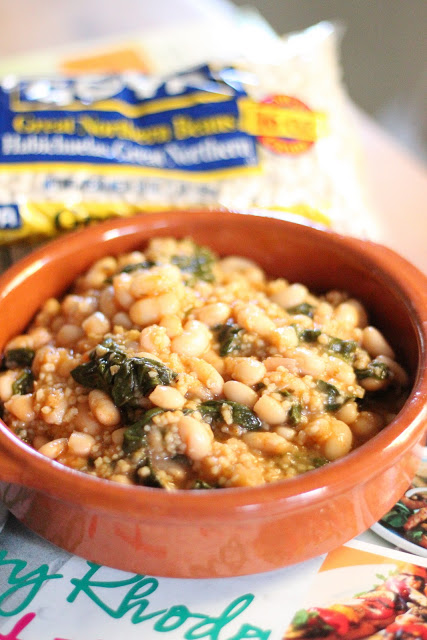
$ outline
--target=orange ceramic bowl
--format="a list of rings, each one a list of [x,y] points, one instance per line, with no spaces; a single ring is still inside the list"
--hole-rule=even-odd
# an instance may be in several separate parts
[[[364,301],[371,314],[372,323],[381,328],[414,380],[410,396],[397,418],[376,437],[342,459],[291,480],[254,488],[169,492],[145,487],[125,486],[76,472],[44,457],[14,436],[4,424],[0,424],[0,495],[18,519],[49,541],[90,560],[129,571],[175,577],[201,577],[230,576],[267,571],[314,557],[344,543],[373,524],[397,501],[407,488],[418,466],[420,446],[427,418],[427,287],[426,278],[405,260],[384,247],[275,219],[219,211],[201,212],[172,212],[109,221],[54,241],[18,263],[0,278],[0,353],[8,339],[23,330],[46,298],[61,295],[75,278],[98,258],[140,247],[153,235],[190,236],[222,255],[239,254],[255,259],[270,275],[304,283],[314,291],[342,288]]]

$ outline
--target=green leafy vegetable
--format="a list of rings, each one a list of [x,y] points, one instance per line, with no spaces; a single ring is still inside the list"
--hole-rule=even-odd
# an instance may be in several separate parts
[[[128,454],[142,447],[146,444],[146,435],[144,429],[145,426],[149,424],[154,416],[159,415],[165,411],[157,406],[145,412],[142,418],[125,429],[123,443],[123,451]]]
[[[202,403],[198,408],[204,419],[216,425],[224,424],[225,422],[222,413],[223,406],[228,406],[231,410],[233,423],[236,424],[249,431],[261,429],[262,423],[260,419],[246,406],[239,403],[226,400],[217,401],[213,400]]]
[[[139,270],[145,270],[151,268],[157,264],[153,261],[147,260],[145,261],[126,265],[115,274],[113,275],[118,275],[120,273],[130,273]],[[105,283],[107,284],[112,283],[114,276],[109,276],[111,277],[106,278]]]
[[[208,248],[194,245],[194,253],[191,255],[180,255],[172,256],[171,263],[177,266],[182,272],[190,274],[192,276],[190,283],[198,280],[202,280],[208,282],[213,282],[214,278],[212,268],[215,261],[215,256]]]
[[[287,398],[292,396],[292,392],[289,390],[285,389],[281,389],[277,391],[277,392],[284,397]]]
[[[358,380],[362,380],[368,378],[373,378],[377,380],[385,380],[389,378],[391,374],[389,367],[384,363],[373,360],[369,364],[365,369],[355,369],[355,373]]]
[[[321,330],[317,329],[305,329],[301,330],[297,330],[297,333],[299,340],[304,341],[302,342],[312,343],[316,342],[318,338],[321,334]]]
[[[220,345],[219,353],[221,357],[225,356],[240,350],[241,348],[241,340],[244,330],[236,324],[228,321],[226,324],[218,325],[214,327],[214,331],[216,331]]]
[[[297,403],[296,403],[291,406],[291,407],[288,412],[288,419],[290,423],[291,424],[295,426],[296,425],[300,423],[302,418],[302,408],[301,404]]]
[[[70,372],[75,381],[85,387],[99,389],[110,395],[115,405],[123,410],[128,421],[135,415],[133,411],[141,406],[141,399],[149,394],[158,385],[170,385],[177,374],[163,364],[149,358],[130,357],[120,350],[111,338],[107,338],[96,348],[91,352],[89,362],[80,365]]]
[[[32,349],[26,348],[18,348],[14,349],[11,349],[5,352],[3,363],[6,369],[27,368],[31,368],[35,353]]]
[[[320,617],[317,611],[312,611],[305,609],[299,609],[295,614],[291,622],[292,626],[298,629],[306,627],[313,620],[317,619],[321,621]]]
[[[26,369],[22,371],[22,372],[12,385],[12,390],[13,394],[17,394],[24,395],[33,391],[34,378],[31,369]]]
[[[313,318],[315,307],[312,305],[308,303],[305,302],[300,304],[286,309],[287,313],[291,314],[292,315],[305,315],[311,318]]]
[[[352,361],[358,344],[354,341],[348,340],[342,340],[338,338],[331,338],[327,347],[328,352],[332,355],[336,355],[349,362]]]
[[[325,411],[336,411],[342,407],[350,398],[345,396],[333,385],[322,380],[318,380],[316,384],[318,390],[326,395],[326,400],[324,405]]]
[[[323,457],[315,457],[312,461],[313,466],[316,468],[322,467],[323,466],[329,463],[329,460]]]
[[[388,527],[395,529],[399,529],[403,527],[412,512],[406,505],[399,501],[394,506],[394,507],[379,521]]]
[[[414,530],[410,530],[406,532],[406,535],[410,538],[414,540],[415,542],[419,542],[425,533],[422,529],[418,529]]]
[[[209,490],[216,489],[217,487],[206,482],[202,480],[196,480],[194,484],[191,488],[194,490]]]

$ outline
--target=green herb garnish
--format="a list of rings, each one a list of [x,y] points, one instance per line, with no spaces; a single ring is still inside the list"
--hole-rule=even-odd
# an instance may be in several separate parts
[[[262,428],[262,421],[246,406],[239,403],[226,400],[217,401],[213,400],[202,403],[198,408],[202,415],[203,419],[217,426],[225,423],[222,413],[223,406],[228,406],[231,410],[233,423],[236,424],[249,431],[258,430]]]

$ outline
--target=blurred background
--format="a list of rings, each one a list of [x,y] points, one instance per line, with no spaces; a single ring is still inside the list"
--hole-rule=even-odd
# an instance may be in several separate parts
[[[222,46],[221,23],[236,19],[237,7],[251,7],[257,10],[278,34],[301,29],[321,20],[330,19],[341,21],[345,27],[342,48],[342,62],[345,82],[354,101],[389,131],[391,135],[423,162],[427,161],[427,41],[425,36],[427,24],[427,0],[249,0],[161,0],[54,0],[0,0],[2,20],[0,26],[0,72],[14,67],[16,57],[32,53],[35,61],[42,52],[79,46],[90,41],[140,34],[143,40],[144,35],[167,25],[182,26],[198,20],[210,23],[218,47]]]

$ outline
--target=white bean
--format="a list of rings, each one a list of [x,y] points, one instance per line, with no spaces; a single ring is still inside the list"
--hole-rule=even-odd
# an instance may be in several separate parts
[[[155,297],[148,297],[138,300],[131,305],[129,309],[129,315],[133,323],[141,326],[145,326],[159,322],[162,316],[169,314],[176,314],[179,310],[179,301],[174,293],[165,293]]]
[[[240,309],[237,313],[237,323],[242,327],[248,330],[248,331],[256,333],[262,337],[266,337],[277,327],[274,323],[263,310],[254,304],[247,304],[246,306]]]
[[[72,346],[85,334],[82,328],[74,324],[64,324],[57,333],[56,338],[56,344],[59,346]]]
[[[87,336],[91,337],[95,337],[102,336],[107,333],[110,329],[110,322],[106,316],[101,312],[97,311],[85,319],[82,323],[82,327]]]
[[[131,275],[127,273],[121,273],[113,278],[113,283],[115,299],[116,301],[123,309],[128,310],[134,302],[134,299],[130,292],[130,287],[132,279]]]
[[[368,315],[364,307],[361,302],[355,299],[351,298],[346,301],[346,305],[351,305],[356,311],[357,315],[357,319],[356,326],[361,328],[365,328],[368,324]]]
[[[351,429],[354,435],[361,439],[368,440],[379,432],[384,425],[383,417],[378,414],[370,411],[361,411],[355,421],[351,423]]]
[[[89,406],[93,414],[97,420],[102,425],[111,427],[120,423],[120,412],[108,395],[102,391],[94,389],[90,392],[88,398]]]
[[[294,446],[288,441],[277,433],[271,432],[247,432],[242,437],[243,441],[251,448],[255,449],[267,455],[282,455],[291,449]]]
[[[181,283],[181,272],[175,265],[164,265],[153,267],[147,271],[142,271],[134,273],[130,286],[130,293],[135,299],[145,295],[158,295],[175,289]]]
[[[201,308],[197,310],[197,316],[200,321],[204,323],[208,326],[213,327],[217,325],[222,324],[229,318],[230,314],[230,307],[226,304],[219,302],[206,305]]]
[[[237,381],[232,380],[225,382],[223,390],[225,397],[230,400],[236,402],[240,403],[252,408],[258,399],[258,394],[252,389],[248,386],[242,383]]]
[[[101,431],[101,426],[99,422],[89,413],[89,409],[88,405],[84,404],[78,404],[78,411],[74,419],[74,425],[81,431],[89,434],[94,436],[98,435]]]
[[[264,394],[255,404],[253,408],[255,412],[259,417],[260,419],[269,424],[274,425],[280,424],[286,422],[288,412],[279,402],[270,396]]]
[[[181,393],[175,388],[169,386],[157,385],[149,396],[150,401],[157,406],[167,410],[174,410],[181,409],[185,403],[185,399]]]
[[[308,289],[303,285],[299,283],[294,283],[271,296],[272,301],[286,309],[294,307],[302,304],[305,300],[308,293]]]
[[[254,358],[249,357],[247,358],[240,358],[233,364],[232,373],[232,378],[250,386],[255,385],[263,379],[266,373],[266,368],[263,363],[260,362]]]
[[[211,334],[208,328],[201,322],[194,320],[187,323],[184,328],[184,332],[172,340],[171,348],[173,352],[178,353],[179,355],[196,357],[200,356],[208,349],[211,339]]]
[[[335,415],[337,419],[341,420],[347,424],[352,424],[356,419],[358,415],[358,407],[356,402],[347,402],[337,411]]]
[[[202,359],[196,358],[188,358],[187,362],[189,366],[190,372],[192,375],[196,375],[199,381],[213,394],[217,396],[223,393],[224,381],[221,375],[214,366]]]
[[[388,357],[394,359],[395,355],[393,350],[379,330],[371,326],[363,328],[362,337],[362,346],[364,347],[371,357],[375,358],[377,356],[383,355]]]
[[[282,327],[276,328],[270,332],[269,336],[269,340],[277,347],[279,351],[283,352],[288,349],[292,349],[298,346],[299,340],[297,334],[293,326],[288,326],[286,327]]]
[[[67,438],[58,438],[60,439],[53,440],[41,446],[38,451],[45,456],[51,459],[55,459],[59,457],[65,450],[67,446]]]
[[[279,356],[272,356],[264,359],[264,364],[267,371],[274,371],[280,367],[283,367],[292,373],[296,374],[300,371],[296,361],[291,358],[287,358]]]
[[[68,444],[69,450],[73,453],[78,456],[84,457],[88,456],[90,452],[92,447],[95,443],[95,439],[90,435],[82,432],[74,431],[70,436],[68,440]]]
[[[213,435],[209,425],[200,422],[190,416],[183,416],[178,423],[178,433],[184,445],[186,454],[193,460],[200,460],[210,454],[212,450]]]
[[[303,347],[297,347],[293,353],[293,358],[296,360],[300,373],[304,375],[310,375],[317,379],[325,373],[325,362],[321,356]]]
[[[0,375],[0,401],[5,402],[10,399],[13,394],[13,385],[19,376],[19,374],[17,371],[9,370]]]
[[[353,439],[352,432],[348,425],[340,420],[332,419],[331,429],[332,433],[331,434],[322,445],[322,450],[323,454],[328,460],[332,461],[344,456],[351,450]]]
[[[32,394],[26,394],[24,395],[13,395],[4,405],[6,409],[17,417],[19,421],[25,422],[29,422],[35,418],[35,413],[33,407],[33,398]]]

